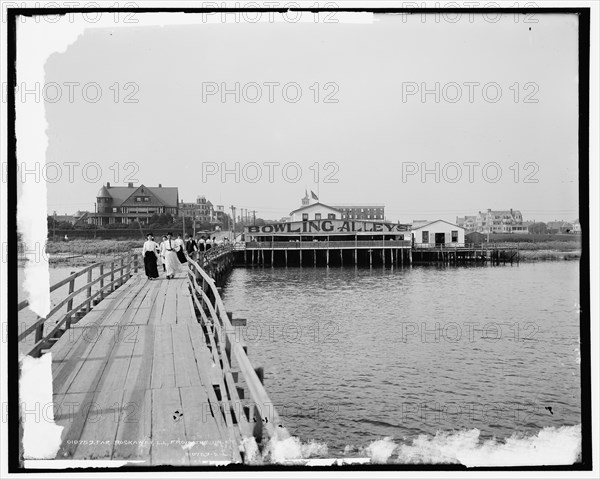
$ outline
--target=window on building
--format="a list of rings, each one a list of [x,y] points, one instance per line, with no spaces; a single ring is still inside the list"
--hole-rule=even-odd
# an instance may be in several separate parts
[[[144,197],[144,202],[149,202],[150,200],[150,198],[148,197]]]
[[[429,243],[429,232],[427,231],[423,231],[422,234],[422,243]]]
[[[117,213],[117,208],[115,207],[112,208],[113,213]]]
[[[321,220],[321,213],[315,213],[315,220]]]
[[[308,213],[303,213],[302,216],[302,220],[304,221],[308,221],[308,217],[309,217]]]
[[[458,242],[458,231],[456,230],[452,230],[451,233],[451,241],[454,242]]]
[[[336,218],[335,214],[331,213],[328,214],[328,219],[334,219]]]
[[[139,197],[135,197],[135,201],[137,202],[141,202],[142,198],[138,196]]]

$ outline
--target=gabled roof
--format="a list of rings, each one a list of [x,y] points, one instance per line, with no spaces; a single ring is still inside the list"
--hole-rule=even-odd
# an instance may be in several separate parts
[[[176,207],[178,203],[178,187],[147,187],[148,191],[149,190],[167,206]]]
[[[319,202],[318,202],[305,206],[304,206],[290,212],[290,215],[306,209],[314,207],[318,205],[324,207],[341,214],[341,211],[333,207],[324,204]]]
[[[420,224],[417,226],[412,228],[413,232],[415,230],[421,229],[435,223],[442,222],[452,226],[455,226],[456,228],[460,228],[464,230],[464,228],[455,224],[451,223],[447,221],[443,220],[439,219],[441,220],[437,220],[431,221],[425,224]]]
[[[74,219],[75,218],[71,215],[53,215],[52,218],[57,222],[72,222]]]
[[[99,192],[97,197],[101,197],[100,194],[106,192],[113,200],[112,205],[116,207],[121,205],[137,191],[143,187],[155,196],[164,206],[171,207],[177,207],[178,203],[178,187],[147,187],[143,185],[130,187],[128,186],[103,186]]]
[[[552,229],[556,228],[569,227],[573,227],[572,223],[565,221],[550,221],[548,222],[547,223],[547,227]]]
[[[506,215],[513,216],[517,214],[521,215],[521,212],[518,210],[513,210],[512,212],[509,210],[491,210],[488,212],[482,212],[482,215],[487,215],[488,213],[494,215]]]

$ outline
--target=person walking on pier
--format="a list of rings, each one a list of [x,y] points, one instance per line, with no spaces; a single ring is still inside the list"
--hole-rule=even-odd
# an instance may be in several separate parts
[[[175,239],[175,244],[179,247],[177,251],[177,256],[181,264],[187,263],[187,260],[185,254],[185,243],[181,236],[181,234],[178,234],[176,240]]]
[[[159,254],[161,262],[163,268],[163,272],[166,272],[165,251],[166,251],[167,237],[166,235],[163,235],[162,238],[160,245],[158,245],[159,249]]]
[[[180,262],[176,253],[182,248],[177,245],[176,241],[172,239],[172,233],[168,231],[167,235],[167,239],[165,243],[165,260],[167,276],[166,275],[167,279],[172,279],[179,270],[180,266]]]
[[[155,242],[152,233],[148,233],[146,236],[147,240],[143,246],[142,253],[144,261],[145,272],[149,280],[151,280],[159,277],[157,266],[157,258],[158,260],[157,249],[158,246]]]
[[[198,250],[197,244],[194,238],[192,237],[188,234],[186,234],[185,237],[185,248],[188,255],[192,260],[196,260],[196,253]]]

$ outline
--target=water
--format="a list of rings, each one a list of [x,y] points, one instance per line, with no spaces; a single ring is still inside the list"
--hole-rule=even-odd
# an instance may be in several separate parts
[[[361,455],[375,444],[408,447],[424,435],[426,444],[444,438],[446,447],[456,441],[502,441],[521,435],[533,436],[565,426],[569,434],[577,436],[580,422],[579,325],[579,263],[551,262],[507,267],[417,267],[402,269],[309,268],[235,269],[227,282],[223,297],[226,307],[237,317],[248,319],[240,334],[248,345],[252,364],[265,366],[265,386],[286,427],[305,444],[313,441],[326,446],[327,457]],[[434,455],[427,460],[441,460]]]

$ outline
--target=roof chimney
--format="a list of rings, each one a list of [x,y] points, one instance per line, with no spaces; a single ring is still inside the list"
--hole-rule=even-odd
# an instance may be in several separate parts
[[[107,188],[110,188],[110,182],[107,182]]]
[[[132,188],[133,187],[133,183],[131,182],[129,182],[128,185],[128,187]]]
[[[162,188],[162,184],[158,184],[158,187],[161,188]]]

